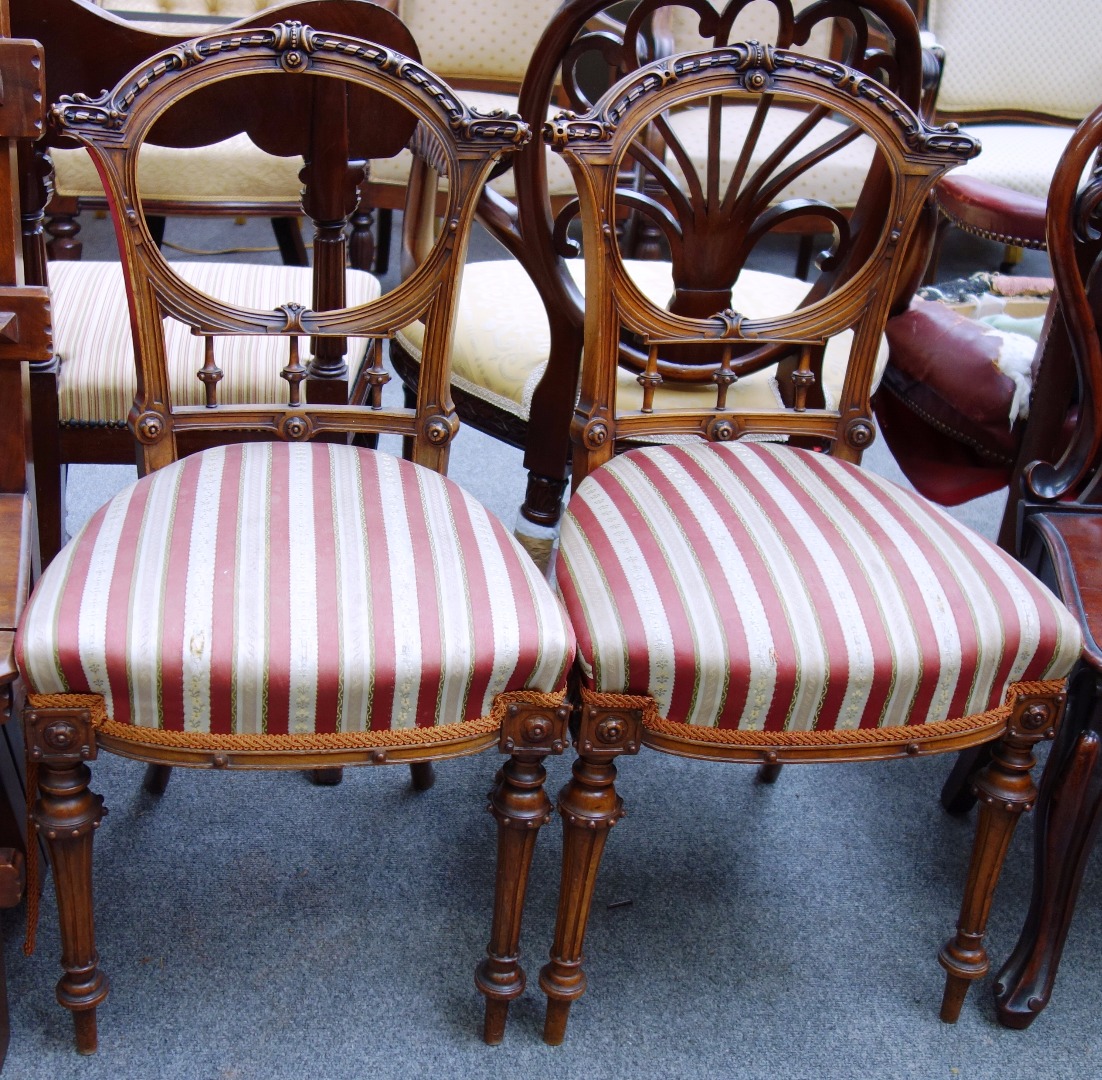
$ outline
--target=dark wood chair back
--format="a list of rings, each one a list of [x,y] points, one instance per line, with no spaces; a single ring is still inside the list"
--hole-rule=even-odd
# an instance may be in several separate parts
[[[449,338],[461,267],[478,192],[496,160],[525,141],[528,129],[515,117],[473,115],[453,92],[419,64],[385,46],[288,22],[266,28],[229,30],[159,54],[98,98],[66,96],[51,112],[58,134],[86,145],[92,154],[114,212],[131,308],[139,384],[129,424],[140,445],[140,467],[150,471],[176,459],[178,437],[186,433],[224,431],[291,440],[393,431],[411,439],[414,461],[438,469],[445,468],[449,443],[458,426],[448,389]],[[137,188],[136,160],[142,144],[169,122],[173,108],[194,94],[216,116],[218,94],[246,116],[250,96],[266,105],[282,103],[280,140],[301,139],[309,148],[303,205],[316,222],[324,242],[314,261],[314,297],[291,297],[275,312],[240,309],[200,292],[176,274],[152,241]],[[328,304],[315,304],[319,282],[344,274],[343,240],[325,234],[333,204],[353,204],[362,169],[355,166],[357,131],[368,130],[375,105],[383,106],[382,128],[396,107],[409,114],[416,129],[417,171],[435,191],[435,173],[447,176],[447,205],[441,230],[416,273],[380,301],[345,309],[339,289]],[[393,331],[420,316],[428,326],[421,391],[414,409],[383,408],[379,392],[387,378],[377,348],[364,376],[370,389],[364,406],[308,404],[301,384],[307,375],[299,339],[367,338],[382,342]],[[284,401],[230,406],[219,399],[221,343],[238,335],[287,338],[287,355],[281,374],[288,386]],[[203,338],[205,361],[196,377],[205,385],[205,406],[176,404],[170,394],[163,319],[175,319]],[[215,138],[221,138],[226,126],[217,120]]]

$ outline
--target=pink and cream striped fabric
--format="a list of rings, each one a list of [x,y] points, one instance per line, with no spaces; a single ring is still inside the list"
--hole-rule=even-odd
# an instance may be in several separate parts
[[[16,643],[19,666],[32,694],[91,693],[104,695],[109,719],[142,727],[215,734],[297,734],[366,732],[451,724],[487,716],[497,694],[513,690],[561,691],[574,654],[574,635],[557,600],[534,566],[494,517],[447,478],[388,455],[342,445],[259,443],[220,447],[181,460],[131,485],[100,510],[45,571],[27,608]]]
[[[1080,654],[1078,623],[1048,590],[1005,553],[919,497],[845,461],[773,444],[738,443],[667,446],[630,451],[594,472],[579,485],[564,521],[557,573],[560,589],[578,636],[579,655],[588,686],[597,692],[651,696],[664,719],[698,726],[755,731],[802,731],[910,725],[977,715],[1002,704],[1009,684],[1064,677]]]

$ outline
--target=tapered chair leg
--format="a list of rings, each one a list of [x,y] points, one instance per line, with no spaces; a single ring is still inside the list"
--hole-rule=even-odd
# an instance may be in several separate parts
[[[564,1040],[570,1007],[585,991],[586,981],[582,966],[584,938],[600,861],[609,830],[623,815],[622,801],[615,791],[616,768],[610,758],[592,760],[580,755],[574,764],[572,780],[560,792],[559,809],[563,819],[564,837],[562,874],[554,941],[550,961],[540,972],[540,985],[548,997],[543,1041],[558,1046]]]
[[[498,773],[488,807],[498,821],[498,850],[492,930],[486,956],[476,970],[476,986],[487,998],[483,1037],[486,1043],[496,1045],[503,1040],[509,1003],[522,993],[526,983],[525,974],[519,963],[519,942],[523,909],[531,861],[538,829],[551,819],[552,806],[544,788],[546,773],[539,756],[518,752],[509,759]]]
[[[1034,830],[1034,872],[1031,904],[1018,943],[997,978],[995,992],[999,1022],[1006,1026],[1019,1029],[1028,1027],[1049,1001],[1084,871],[1102,823],[1102,705],[1098,700],[1095,673],[1084,670],[1048,761],[1038,797]]]
[[[28,749],[32,761],[38,764],[38,795],[33,812],[33,821],[48,850],[54,876],[60,927],[63,975],[57,986],[58,1003],[73,1011],[77,1050],[88,1055],[97,1049],[96,1009],[108,996],[109,982],[99,967],[95,945],[92,882],[92,835],[104,815],[101,797],[89,791],[90,772],[83,759],[94,757],[94,745],[86,713],[70,721],[61,711],[35,720],[35,710],[28,712]]]
[[[989,961],[983,938],[994,893],[1013,832],[1022,813],[1032,808],[1037,795],[1031,772],[1035,761],[1032,751],[1037,741],[1052,734],[1061,704],[1048,699],[1020,699],[1004,736],[993,749],[991,760],[975,781],[975,790],[981,805],[966,887],[955,936],[940,950],[939,959],[947,974],[940,1016],[946,1022],[956,1022],[971,982],[987,974]]]

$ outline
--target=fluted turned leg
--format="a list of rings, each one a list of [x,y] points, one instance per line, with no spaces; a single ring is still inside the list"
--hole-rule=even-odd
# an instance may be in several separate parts
[[[476,970],[476,985],[487,998],[483,1036],[487,1044],[498,1044],[503,1040],[509,1003],[523,992],[526,982],[525,974],[519,963],[519,942],[523,909],[531,861],[538,829],[551,819],[552,806],[544,788],[546,772],[539,757],[515,754],[499,772],[495,786],[490,795],[490,809],[498,823],[498,848],[493,922],[486,956]]]
[[[638,752],[641,717],[637,710],[612,711],[584,706],[577,744],[580,755],[573,765],[572,777],[559,795],[559,810],[563,820],[564,836],[562,871],[554,940],[548,964],[541,970],[540,985],[548,997],[543,1040],[552,1046],[564,1041],[570,1006],[585,993],[586,979],[582,967],[584,940],[596,879],[608,832],[624,814],[622,800],[614,789],[616,755]]]
[[[997,978],[995,992],[999,1022],[1006,1026],[1019,1029],[1027,1027],[1049,1002],[1084,870],[1094,845],[1102,818],[1102,703],[1098,699],[1095,673],[1083,670],[1047,764],[1038,797],[1034,833],[1034,873],[1031,903],[1018,943]]]
[[[105,1000],[109,989],[108,979],[99,968],[94,936],[92,877],[92,835],[104,815],[101,797],[89,791],[90,772],[84,761],[95,756],[88,714],[74,711],[27,710],[28,753],[38,765],[38,797],[33,810],[33,822],[46,845],[53,870],[60,926],[63,975],[57,985],[57,1001],[74,1013],[76,1048],[83,1054],[92,1054],[97,1048],[96,1008]]]
[[[1050,698],[1026,697],[1019,700],[1003,738],[995,745],[990,762],[978,776],[974,786],[980,805],[976,836],[956,934],[940,951],[939,962],[948,971],[940,1014],[942,1021],[956,1022],[970,983],[988,973],[989,961],[983,938],[994,892],[1013,832],[1022,813],[1030,809],[1037,798],[1031,771],[1035,762],[1032,749],[1041,738],[1052,736],[1062,703]]]
[[[486,999],[483,1041],[493,1045],[502,1042],[510,1002],[523,993],[527,981],[519,962],[519,944],[523,910],[531,861],[538,829],[549,821],[553,809],[544,787],[546,775],[542,760],[547,754],[563,752],[570,709],[565,705],[550,708],[523,704],[509,705],[501,735],[501,751],[512,754],[497,773],[488,808],[498,821],[498,846],[494,906],[490,942],[475,975],[476,986]]]

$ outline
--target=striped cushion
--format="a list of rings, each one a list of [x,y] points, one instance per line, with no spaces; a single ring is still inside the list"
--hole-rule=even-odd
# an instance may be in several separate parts
[[[20,669],[32,694],[102,693],[109,719],[146,728],[231,735],[342,733],[430,727],[485,717],[499,693],[516,690],[561,691],[574,651],[574,636],[549,586],[497,520],[447,478],[386,454],[343,445],[262,443],[215,448],[181,460],[129,486],[98,511],[42,575],[26,611],[16,644]]]
[[[584,676],[596,692],[649,695],[666,721],[749,731],[803,731],[910,725],[980,714],[1001,705],[1009,684],[1064,676],[1080,654],[1078,624],[1051,593],[1009,556],[920,498],[858,467],[821,455],[767,443],[658,446],[626,453],[587,477],[572,498],[562,531],[557,581],[578,636]]]
[[[135,396],[136,382],[130,324],[121,264],[78,261],[49,263],[56,353],[60,361],[59,410],[61,422],[124,423]],[[269,311],[290,300],[310,306],[313,273],[309,268],[232,263],[173,262],[172,267],[197,288],[234,305]],[[221,337],[216,343],[216,357],[226,376],[219,386],[219,399],[225,403],[286,402],[288,384],[278,375],[288,359],[287,338]],[[203,365],[203,341],[174,319],[166,321],[166,349],[175,405],[204,403],[205,387],[194,375]],[[364,271],[348,270],[346,276],[347,304],[363,304],[380,296],[379,282]],[[345,359],[354,371],[364,351],[362,346],[349,348]],[[300,341],[304,356],[309,354],[308,340]]]

